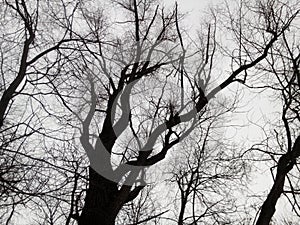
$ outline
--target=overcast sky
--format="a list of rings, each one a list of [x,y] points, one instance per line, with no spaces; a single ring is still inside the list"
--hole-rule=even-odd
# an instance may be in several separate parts
[[[254,142],[259,139],[264,135],[262,131],[258,126],[262,124],[266,118],[271,120],[280,109],[280,105],[279,104],[271,100],[266,96],[271,93],[259,93],[253,94],[253,90],[248,91],[245,87],[243,94],[248,97],[243,105],[243,107],[238,110],[245,113],[237,115],[235,121],[231,121],[234,125],[239,123],[245,125],[245,127],[237,128],[233,126],[228,127],[228,136],[235,136],[234,140],[238,142],[239,138],[243,143],[247,137]],[[186,18],[193,29],[197,29],[199,23],[210,5],[216,5],[223,0],[162,0],[167,6],[172,6],[177,1],[181,12],[188,12],[187,18]],[[252,181],[253,188],[253,192],[257,194],[263,192],[268,192],[273,182],[272,179],[269,166],[264,166],[262,165],[260,173],[258,169],[257,177]],[[281,198],[276,208],[281,210],[276,210],[275,218],[282,218],[285,213],[290,212],[283,209],[284,208],[290,208],[285,199]],[[254,124],[250,123],[249,120],[252,120]]]

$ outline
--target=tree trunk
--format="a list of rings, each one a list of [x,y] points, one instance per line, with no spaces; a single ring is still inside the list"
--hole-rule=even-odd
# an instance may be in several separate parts
[[[103,177],[96,172],[91,168],[89,168],[89,187],[86,194],[85,202],[82,213],[79,219],[79,225],[114,225],[116,217],[118,213],[119,209],[114,209],[112,205],[118,193],[117,184]]]
[[[284,190],[283,191],[286,175],[287,177],[288,172],[292,169],[294,164],[293,160],[291,160],[291,154],[288,153],[280,157],[278,164],[276,177],[275,178],[274,183],[264,203],[263,203],[259,217],[256,223],[256,225],[269,225],[274,214],[276,210],[276,206],[277,202]]]
[[[300,137],[299,135],[296,139],[292,149],[293,150],[281,156],[278,162],[277,169],[277,173],[271,190],[261,209],[261,211],[258,219],[256,223],[256,225],[269,225],[271,221],[273,214],[274,216],[276,204],[281,195],[284,191],[284,187],[285,179],[287,175],[292,169],[300,155]]]
[[[282,193],[286,174],[280,174],[282,175],[276,177],[275,182],[267,198],[262,206],[260,214],[258,219],[256,223],[256,225],[269,225],[273,216],[275,212],[275,210],[276,204]]]

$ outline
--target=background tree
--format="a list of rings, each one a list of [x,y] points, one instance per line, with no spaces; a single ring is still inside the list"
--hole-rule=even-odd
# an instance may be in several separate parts
[[[241,222],[236,214],[242,214],[243,209],[240,206],[243,201],[238,201],[244,188],[243,187],[246,183],[246,174],[250,174],[246,159],[243,159],[243,151],[239,152],[231,142],[233,140],[226,140],[224,133],[224,126],[228,112],[234,109],[228,106],[225,110],[221,105],[213,107],[218,110],[210,109],[209,117],[203,117],[203,123],[192,133],[193,138],[188,138],[180,144],[180,148],[185,149],[182,151],[176,148],[176,153],[174,167],[171,180],[178,186],[178,198],[180,199],[173,204],[177,204],[179,209],[173,214],[177,215],[178,224],[200,224],[204,223],[215,224],[240,224],[246,218],[243,218]]]
[[[299,69],[300,61],[299,40],[296,34],[297,27],[291,26],[289,34],[283,34],[280,40],[272,49],[272,53],[268,59],[268,64],[261,67],[266,79],[263,86],[256,88],[272,89],[275,98],[280,99],[282,107],[281,117],[278,122],[274,124],[274,130],[270,132],[270,138],[274,137],[274,141],[265,144],[266,148],[262,149],[259,145],[253,149],[258,150],[265,154],[269,155],[274,164],[272,168],[272,172],[274,183],[268,195],[261,208],[256,224],[269,224],[275,212],[275,208],[278,200],[283,193],[287,197],[291,204],[294,212],[299,216],[299,208],[297,196],[298,184],[298,160],[300,152],[300,147],[299,124],[300,120],[299,113],[300,76]],[[281,17],[281,11],[271,11],[273,17]],[[273,171],[277,171],[274,176]],[[273,1],[272,4],[277,5]]]
[[[55,205],[54,201],[60,201],[56,205],[62,206],[61,202],[66,200],[62,200],[59,196],[72,188],[73,182],[68,177],[74,176],[79,170],[75,165],[74,153],[68,153],[69,158],[73,158],[73,163],[67,160],[66,154],[57,155],[58,151],[54,153],[55,148],[53,142],[56,141],[56,147],[62,139],[57,134],[61,131],[53,124],[53,118],[50,118],[47,97],[53,92],[47,87],[47,79],[53,80],[56,76],[50,76],[54,71],[57,65],[61,63],[60,52],[68,43],[79,41],[69,36],[75,12],[78,6],[77,2],[67,5],[63,2],[50,4],[39,1],[16,1],[2,0],[0,4],[1,37],[0,46],[1,71],[0,86],[0,151],[1,155],[0,168],[0,193],[1,197],[0,204],[0,213],[1,223],[6,224],[18,223],[12,219],[15,215],[19,215],[31,208],[32,210],[38,208],[37,215],[46,208],[50,210],[50,205]],[[53,214],[49,212],[47,216],[43,217],[44,221],[50,220],[54,224]],[[71,150],[70,145],[74,149],[69,140],[64,139],[64,146]],[[76,156],[76,164],[80,164],[80,158]],[[48,203],[49,195],[53,201]],[[62,13],[58,13],[62,9],[66,10]],[[53,176],[57,178],[55,182]],[[67,169],[64,168],[67,163]],[[43,204],[43,207],[38,207]]]

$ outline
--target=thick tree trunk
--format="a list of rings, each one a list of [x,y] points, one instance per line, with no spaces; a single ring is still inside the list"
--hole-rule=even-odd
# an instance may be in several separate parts
[[[116,198],[118,192],[117,188],[117,184],[103,177],[96,172],[91,168],[89,170],[89,187],[86,194],[85,202],[82,213],[79,219],[79,225],[114,225],[116,217],[118,213],[119,209],[117,209],[112,206]]]

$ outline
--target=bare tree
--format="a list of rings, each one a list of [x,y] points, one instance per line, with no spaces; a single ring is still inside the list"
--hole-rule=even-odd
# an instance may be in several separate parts
[[[162,219],[164,211],[156,211],[151,204],[147,205],[152,198],[146,188],[147,171],[164,160],[170,151],[193,132],[201,128],[207,118],[211,118],[212,108],[218,93],[232,84],[247,84],[248,80],[257,78],[255,71],[274,55],[274,45],[288,33],[298,13],[292,5],[285,2],[263,1],[251,2],[241,1],[236,9],[225,3],[225,9],[212,10],[197,38],[191,37],[183,27],[184,15],[180,14],[177,5],[170,9],[163,8],[156,0],[119,0],[102,3],[96,1],[74,2],[66,1],[50,2],[30,1],[7,1],[1,2],[8,18],[2,18],[8,29],[3,33],[5,38],[1,44],[1,92],[0,109],[1,149],[5,154],[0,178],[4,186],[0,193],[12,199],[3,208],[7,225],[11,221],[17,205],[21,202],[35,211],[35,224],[114,224],[118,215],[119,219],[130,209],[129,223],[139,224],[151,221],[155,223]],[[182,195],[182,207],[178,224],[198,222],[207,215],[207,221],[222,221],[215,218],[223,214],[215,201],[215,196],[203,196],[205,182],[212,189],[211,179],[222,183],[228,176],[240,178],[243,164],[238,164],[235,169],[231,164],[237,162],[227,149],[219,150],[228,152],[230,162],[215,167],[224,170],[217,173],[203,171],[200,167],[208,162],[205,154],[198,154],[197,150],[207,153],[206,149],[215,147],[206,145],[202,148],[193,148],[194,155],[186,161],[186,167],[176,176]],[[229,70],[217,67],[217,59],[231,59]],[[200,201],[205,204],[207,211],[202,215],[197,205]],[[187,216],[190,198],[193,204],[192,217]],[[20,22],[20,27],[12,27],[8,20]],[[205,135],[209,129],[209,125],[204,128],[204,139],[199,140],[202,144],[206,142]],[[228,43],[220,34],[226,33],[231,37]],[[85,155],[89,156],[89,164],[87,176]],[[25,168],[26,174],[17,175],[19,170]],[[152,215],[145,216],[143,208]],[[22,114],[20,122],[15,119]],[[227,207],[226,214],[233,208]],[[295,152],[291,144],[291,152]]]
[[[78,1],[67,5],[63,2],[50,4],[39,1],[27,1],[21,0],[17,1],[3,0],[0,4],[0,33],[1,37],[0,46],[0,145],[1,160],[0,165],[0,193],[1,197],[0,206],[0,216],[2,224],[11,224],[15,215],[24,209],[24,205],[31,207],[36,204],[38,198],[46,198],[52,195],[60,189],[73,183],[66,176],[66,171],[63,166],[56,164],[57,161],[49,145],[55,140],[59,142],[63,140],[53,135],[60,132],[58,128],[49,126],[54,121],[49,115],[47,97],[53,92],[47,87],[48,79],[56,79],[52,75],[58,72],[56,65],[61,64],[60,51],[68,44],[80,40],[69,35],[72,29],[72,22],[78,5]],[[57,178],[56,184],[51,177],[56,174]],[[69,143],[65,138],[65,146]],[[71,170],[71,174],[79,172]],[[61,154],[60,159],[66,157]],[[64,9],[63,13],[58,12]]]
[[[276,97],[278,96],[281,101],[282,106],[281,121],[279,126],[275,124],[275,131],[276,145],[270,146],[268,150],[257,148],[266,154],[269,154],[275,164],[276,174],[273,175],[274,183],[268,195],[261,208],[259,216],[256,223],[258,225],[266,225],[270,223],[271,219],[275,212],[275,208],[278,200],[282,194],[286,195],[291,203],[294,212],[299,216],[299,205],[297,197],[298,181],[299,177],[297,174],[299,170],[297,161],[300,155],[300,140],[299,131],[300,119],[299,115],[300,79],[299,67],[300,63],[299,38],[295,35],[297,27],[290,27],[292,33],[283,35],[278,43],[273,46],[270,57],[268,59],[268,65],[263,65],[262,69],[269,78],[264,86],[259,88],[267,88],[273,90]],[[281,17],[281,11],[271,11],[273,17]],[[277,4],[273,1],[269,2],[275,5]]]
[[[203,117],[203,121],[198,128],[193,131],[192,138],[188,138],[177,147],[184,149],[183,152],[178,151],[176,157],[179,159],[175,161],[171,179],[178,187],[178,202],[174,200],[174,204],[179,204],[178,211],[174,214],[178,215],[178,224],[200,224],[204,223],[215,224],[240,224],[240,222],[235,214],[241,214],[243,210],[239,206],[238,199],[241,194],[246,181],[246,174],[249,174],[249,166],[243,156],[243,151],[239,152],[222,134],[222,129],[226,120],[226,112],[233,110],[230,106],[224,110],[222,106],[218,106],[218,111],[212,113],[210,118]]]
[[[271,25],[268,20],[263,21],[253,20],[250,16],[264,17],[268,11],[273,10],[273,4],[247,5],[247,14],[239,18],[243,20],[224,27],[233,33],[237,45],[233,42],[238,51],[238,55],[230,53],[232,60],[232,72],[217,80],[217,85],[210,84],[212,77],[214,59],[217,12],[212,14],[213,23],[207,26],[205,47],[201,49],[193,48],[192,44],[180,27],[180,16],[176,7],[168,12],[157,5],[155,1],[114,1],[114,5],[124,12],[119,21],[110,23],[106,21],[102,10],[83,8],[82,14],[89,32],[85,37],[98,40],[94,43],[78,46],[77,60],[69,61],[69,69],[72,69],[73,75],[69,76],[62,86],[57,89],[57,95],[63,104],[79,122],[72,125],[80,130],[80,141],[90,160],[89,183],[82,212],[79,219],[79,224],[97,224],[100,220],[104,224],[113,224],[117,215],[123,206],[137,197],[144,186],[144,169],[163,160],[170,149],[177,144],[199,125],[199,118],[202,118],[208,103],[223,89],[235,82],[245,83],[251,70],[267,57],[272,46],[288,29],[297,13],[286,14],[285,20],[275,17]],[[195,67],[189,63],[195,55],[199,57]],[[119,30],[118,34],[112,35],[110,29]],[[243,23],[247,24],[247,30],[242,27]],[[178,88],[171,88],[174,83]]]

